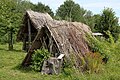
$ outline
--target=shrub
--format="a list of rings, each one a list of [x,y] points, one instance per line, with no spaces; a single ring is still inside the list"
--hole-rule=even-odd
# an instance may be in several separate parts
[[[114,44],[114,38],[111,33],[110,31],[106,31],[105,33],[107,34],[109,38],[108,37],[108,41],[112,44]]]
[[[94,52],[99,52],[100,54],[104,54],[104,48],[103,50],[104,46],[101,42],[102,41],[100,41],[96,38],[89,35],[87,37],[89,38],[87,38],[89,43],[88,43],[91,51]]]
[[[73,54],[71,57],[71,60],[68,62],[64,63],[65,68],[64,66],[63,71],[63,72],[68,75],[69,73],[69,76],[71,72],[70,71],[66,71],[65,69],[69,69],[67,70],[72,69],[79,73],[79,71],[82,72],[87,73],[85,72],[90,73],[98,73],[103,70],[103,60],[102,60],[104,56],[103,56],[99,53],[95,52],[97,53],[93,52],[95,53],[91,52],[89,53],[85,53],[87,54],[83,57],[81,56],[77,57],[77,58],[80,62],[80,64],[76,65],[74,64],[76,63],[75,58],[76,58]]]
[[[101,57],[100,53],[94,53],[90,52],[92,53],[87,53],[86,57],[87,61],[87,65],[88,73],[92,73],[96,72],[97,74],[101,69],[102,71],[102,55]]]
[[[41,71],[44,60],[47,60],[50,56],[50,54],[47,49],[43,48],[41,49],[37,49],[32,56],[32,63],[31,67],[36,71]]]
[[[113,37],[109,34],[108,36],[110,37],[107,39],[103,37],[99,38],[99,39],[93,36],[93,37],[89,35],[87,36],[88,42],[90,49],[93,53],[95,52],[96,53],[97,52],[101,54],[102,56],[107,57],[108,57],[108,56],[110,52],[111,46],[114,46],[114,44]],[[111,45],[111,44],[112,44],[113,45]]]

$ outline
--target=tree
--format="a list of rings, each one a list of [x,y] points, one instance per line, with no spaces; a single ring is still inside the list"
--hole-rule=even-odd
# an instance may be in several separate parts
[[[36,4],[33,10],[38,12],[42,12],[45,13],[46,12],[53,17],[54,15],[54,14],[50,8],[50,7],[43,4],[39,2],[38,2],[37,6]]]
[[[109,30],[111,32],[112,36],[114,36],[116,39],[117,37],[120,32],[120,27],[118,21],[118,19],[115,15],[115,11],[114,13],[113,9],[109,8],[105,8],[102,12],[101,17],[100,15],[99,21],[98,21],[96,26],[95,26],[97,30],[98,31],[104,34],[106,34],[105,32]],[[107,37],[106,35],[104,36]]]
[[[24,13],[25,11],[30,9],[33,10],[35,9],[35,4],[32,3],[27,0],[18,0],[18,4],[16,5],[18,5],[17,9],[19,9],[19,12]]]
[[[99,32],[99,30],[97,26],[99,26],[100,19],[101,15],[99,14],[95,14],[94,16],[93,14],[94,26],[92,27],[92,31],[95,32]]]
[[[0,43],[8,43],[9,45],[9,50],[12,50],[13,48],[13,42],[15,41],[16,35],[20,26],[21,26],[23,15],[26,10],[30,9],[34,10],[36,7],[36,5],[32,3],[27,0],[0,0]],[[51,9],[47,6],[45,6],[44,11],[47,10],[45,11],[52,14],[50,15],[53,15]],[[37,8],[41,7],[39,6],[37,6]],[[40,9],[36,9],[39,10],[40,10]]]
[[[56,14],[56,16],[57,18],[69,21],[77,21],[80,22],[78,21],[84,22],[84,15],[86,12],[86,10],[85,10],[78,5],[80,4],[76,4],[74,1],[70,0],[67,0],[63,3],[65,4],[60,5],[60,6],[57,11]]]
[[[57,11],[56,14],[55,18],[59,20],[60,20],[75,21],[84,23],[89,26],[91,26],[89,27],[93,30],[91,31],[94,31],[94,24],[95,26],[93,14],[90,10],[88,11],[81,7],[80,6],[80,5],[76,3],[72,0],[67,0],[63,3],[65,4],[60,5],[60,6]]]
[[[33,7],[32,3],[31,3],[27,1],[19,0],[0,0],[0,42],[4,43],[8,42],[9,44],[9,50],[12,50],[13,48],[13,41],[15,40],[16,34],[18,30],[19,26],[20,27],[22,20],[23,14],[26,9],[30,9],[31,7],[32,5]]]
[[[0,6],[1,4],[0,13],[1,11],[0,15],[0,19],[1,17],[0,22],[0,26],[1,30],[0,31],[2,31],[2,35],[0,36],[3,36],[2,38],[7,36],[4,36],[4,35],[8,34],[8,41],[7,41],[9,44],[9,50],[12,50],[13,48],[13,34],[16,27],[17,27],[20,21],[19,18],[20,18],[20,14],[18,12],[17,14],[16,7],[16,0],[8,0],[10,1],[6,0],[2,0],[1,2],[0,0]],[[17,21],[18,23],[16,23]]]
[[[89,27],[90,25],[91,30],[94,31],[95,31],[94,28],[95,23],[95,19],[92,12],[90,11],[86,11],[86,13],[84,15],[84,23],[88,25]]]

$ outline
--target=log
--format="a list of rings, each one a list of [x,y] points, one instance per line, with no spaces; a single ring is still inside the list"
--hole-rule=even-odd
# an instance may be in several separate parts
[[[29,33],[28,37],[29,39],[28,38],[29,42],[29,49],[31,46],[31,29],[30,20],[28,18],[28,35]]]

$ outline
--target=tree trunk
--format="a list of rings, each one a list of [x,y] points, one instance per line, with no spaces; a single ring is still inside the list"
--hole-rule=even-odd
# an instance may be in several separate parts
[[[13,50],[13,29],[11,28],[8,35],[8,39],[9,41],[8,42],[9,46],[9,50]]]

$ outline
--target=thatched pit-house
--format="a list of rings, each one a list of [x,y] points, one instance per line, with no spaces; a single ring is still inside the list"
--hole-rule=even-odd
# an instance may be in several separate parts
[[[75,60],[75,66],[78,67],[80,66],[81,62],[80,56],[84,57],[85,54],[90,52],[87,42],[85,38],[86,38],[86,33],[91,34],[91,32],[90,28],[86,25],[82,23],[78,22],[74,22],[60,21],[55,20],[51,18],[49,14],[45,13],[40,13],[32,11],[27,11],[24,17],[23,25],[20,29],[18,33],[17,40],[18,41],[22,41],[23,43],[23,49],[27,49],[28,47],[28,51],[26,56],[22,64],[24,66],[26,66],[30,64],[32,53],[33,55],[34,50],[38,49],[44,46],[45,48],[49,50],[50,53],[54,55],[54,57],[58,57],[61,54],[65,54],[65,58],[70,61],[71,57],[69,57],[74,55],[76,57]],[[28,45],[29,47],[26,46]]]

